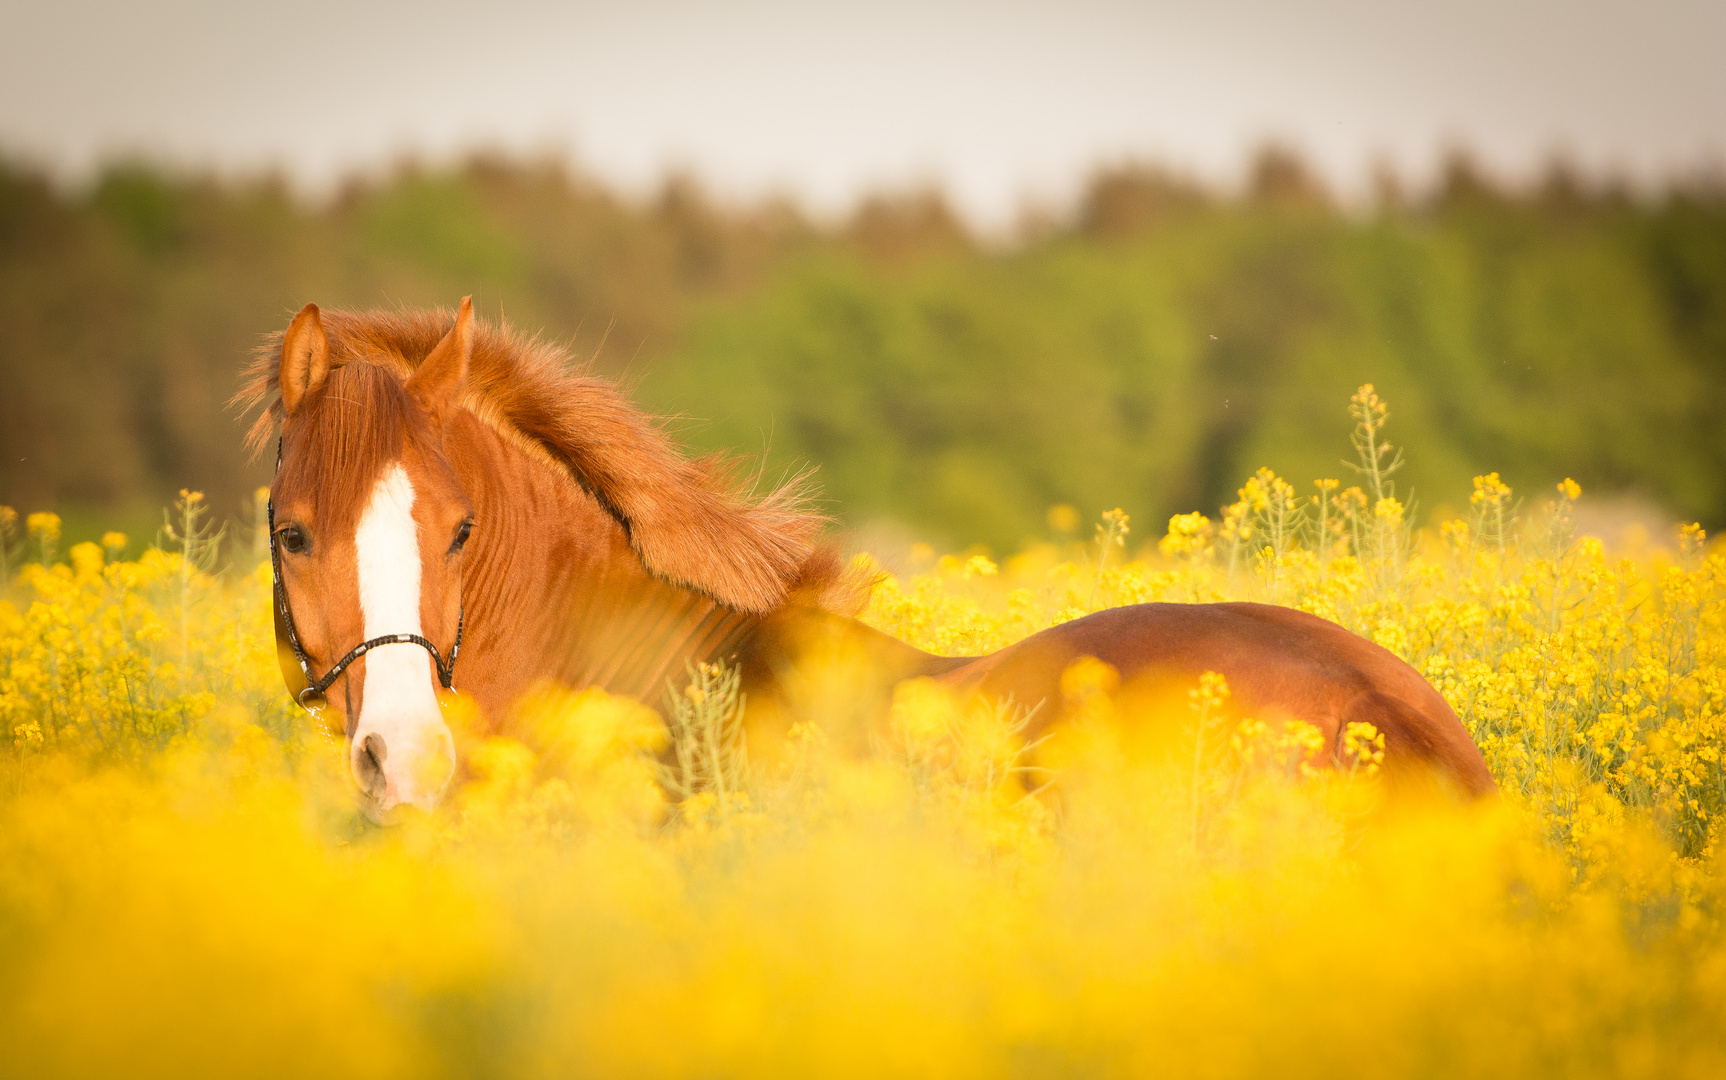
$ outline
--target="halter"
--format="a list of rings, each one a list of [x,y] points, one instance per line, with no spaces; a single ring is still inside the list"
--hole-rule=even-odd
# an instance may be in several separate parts
[[[457,632],[447,662],[434,644],[422,635],[409,633],[386,634],[363,641],[352,649],[319,678],[313,677],[309,657],[300,641],[287,599],[281,568],[281,561],[274,524],[273,495],[267,502],[267,509],[274,596],[277,613],[285,630],[288,642],[308,684],[296,695],[297,702],[309,711],[317,711],[308,698],[325,699],[326,691],[348,666],[374,648],[390,644],[416,644],[427,650],[433,659],[441,685],[446,690],[453,690],[453,668],[461,647],[465,618],[465,598],[459,600]],[[279,473],[282,456],[282,441],[279,436],[276,468]]]

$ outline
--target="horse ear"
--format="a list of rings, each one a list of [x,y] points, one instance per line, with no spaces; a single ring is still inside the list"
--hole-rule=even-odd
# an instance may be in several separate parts
[[[328,374],[328,344],[318,307],[308,303],[294,318],[283,337],[278,381],[285,415],[294,414],[306,396],[323,384]]]
[[[432,350],[407,382],[408,389],[415,397],[440,423],[459,400],[464,392],[472,351],[473,337],[471,296],[462,298],[454,326]]]

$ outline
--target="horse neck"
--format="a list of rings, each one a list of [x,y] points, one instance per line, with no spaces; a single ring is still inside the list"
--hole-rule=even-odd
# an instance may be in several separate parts
[[[977,657],[943,657],[919,649],[851,617],[811,607],[786,607],[760,620],[741,651],[746,664],[767,675],[773,670],[813,664],[859,661],[871,675],[889,685],[908,678],[942,675],[974,661]]]
[[[698,591],[664,582],[647,571],[618,521],[591,495],[564,472],[472,416],[460,413],[445,436],[449,455],[474,509],[476,528],[464,571],[469,643],[462,658],[475,693],[488,712],[503,707],[536,681],[549,679],[575,687],[596,686],[657,705],[670,680],[680,680],[689,665],[731,655],[752,630],[757,618],[724,606]]]

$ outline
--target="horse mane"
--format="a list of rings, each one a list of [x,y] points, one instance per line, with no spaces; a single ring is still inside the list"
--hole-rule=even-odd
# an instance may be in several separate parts
[[[814,543],[829,519],[809,509],[810,488],[807,471],[759,495],[745,487],[743,470],[726,454],[687,458],[657,422],[633,406],[613,384],[574,364],[566,351],[536,337],[527,339],[508,326],[477,320],[463,406],[506,438],[558,468],[593,496],[619,523],[647,570],[667,581],[699,591],[740,610],[765,614],[796,598],[839,607],[854,590],[834,555]],[[441,308],[397,311],[322,311],[332,369],[362,361],[394,368],[405,379],[454,325],[454,312]],[[283,413],[278,382],[282,331],[268,335],[257,349],[232,404],[246,411],[260,409],[245,438],[254,458],[266,447]]]

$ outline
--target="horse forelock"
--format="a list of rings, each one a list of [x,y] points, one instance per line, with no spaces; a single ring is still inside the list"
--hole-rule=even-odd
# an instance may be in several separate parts
[[[325,384],[310,394],[291,422],[295,451],[285,456],[278,482],[280,491],[309,500],[313,515],[323,528],[345,531],[355,526],[385,468],[402,461],[409,440],[417,435],[418,420],[400,378],[385,367],[371,363],[351,363],[331,372]]]
[[[724,456],[686,457],[654,420],[633,406],[614,385],[573,364],[567,352],[538,338],[526,338],[504,325],[476,322],[463,406],[505,439],[557,469],[595,498],[621,525],[647,570],[671,582],[696,589],[742,611],[767,612],[796,596],[846,604],[850,591],[836,562],[818,551],[815,541],[828,519],[810,509],[808,474],[800,474],[757,494],[754,476]],[[437,309],[393,312],[324,312],[321,319],[330,344],[331,386],[346,367],[368,367],[398,383],[412,373],[454,324],[454,312]],[[261,410],[247,436],[254,455],[265,448],[282,411],[277,382],[281,334],[264,339],[235,404]],[[357,481],[330,476],[356,502],[370,489]]]

